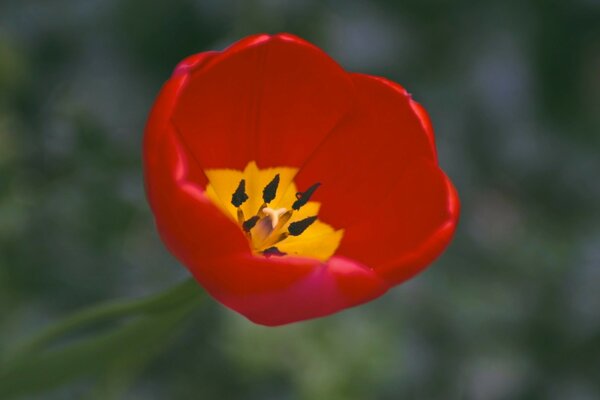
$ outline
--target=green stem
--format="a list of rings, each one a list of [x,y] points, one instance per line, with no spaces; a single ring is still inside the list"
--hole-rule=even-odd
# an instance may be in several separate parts
[[[89,308],[76,313],[46,328],[26,342],[20,345],[14,353],[21,357],[43,348],[67,334],[71,334],[89,326],[115,319],[122,318],[128,316],[160,312],[186,302],[193,301],[194,297],[198,297],[202,292],[195,281],[189,277],[189,279],[164,292],[146,297],[125,302],[121,301],[114,301]]]
[[[99,381],[96,395],[100,398],[114,398],[127,390],[128,386],[148,362],[166,346],[175,336],[191,314],[201,303],[197,298],[204,293],[194,280],[190,279],[162,293],[126,302],[112,302],[79,312],[47,328],[26,342],[9,358],[0,363],[0,398],[5,399],[29,393],[42,392],[81,377],[93,375]],[[72,338],[73,334],[103,322],[111,322],[98,330],[87,329],[85,334]],[[56,340],[69,338],[59,345],[52,346]],[[125,317],[129,317],[125,323],[115,323]]]

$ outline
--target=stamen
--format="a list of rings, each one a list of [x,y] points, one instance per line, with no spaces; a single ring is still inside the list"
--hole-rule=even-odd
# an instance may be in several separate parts
[[[286,213],[287,209],[283,208],[275,209],[273,209],[269,207],[263,207],[262,212],[270,217],[271,223],[272,228],[275,229],[279,221],[281,215]]]
[[[290,236],[289,232],[285,231],[285,232],[280,233],[277,235],[272,235],[265,241],[261,243],[261,247],[270,247],[284,240]]]
[[[249,232],[256,224],[259,220],[259,217],[257,216],[253,216],[253,217],[247,220],[242,224],[242,229],[243,227],[244,231]]]
[[[234,193],[233,192],[231,203],[236,207],[240,207],[247,199],[248,201],[248,196],[245,191],[245,181],[243,178],[239,183],[237,188]]]
[[[243,210],[241,208],[237,208],[237,215],[238,223],[241,224],[244,222],[245,218]]]
[[[298,236],[302,234],[305,230],[317,220],[317,216],[311,216],[299,221],[294,222],[289,225],[288,230],[290,235],[294,236]]]
[[[287,254],[285,253],[280,251],[277,247],[273,246],[274,247],[270,247],[262,251],[263,254],[268,257],[271,256],[283,256]]]
[[[279,225],[280,227],[284,225],[291,217],[293,213],[293,210],[289,210],[279,217]]]
[[[267,204],[263,202],[259,208],[258,209],[256,213],[258,215],[261,217],[263,217],[265,215],[263,211],[264,208],[267,207]]]
[[[321,184],[322,183],[315,183],[315,184],[311,186],[304,192],[300,192],[296,193],[296,197],[297,199],[293,204],[291,209],[298,210],[309,201],[312,195]]]
[[[265,203],[268,203],[273,200],[276,196],[277,189],[280,181],[280,176],[281,175],[277,174],[275,176],[269,184],[267,184],[263,190],[263,199]]]

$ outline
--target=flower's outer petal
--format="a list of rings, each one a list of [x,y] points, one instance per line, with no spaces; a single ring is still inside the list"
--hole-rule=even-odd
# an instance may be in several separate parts
[[[459,202],[456,191],[441,169],[429,159],[420,159],[411,163],[394,185],[391,191],[377,207],[360,221],[346,228],[344,237],[337,253],[355,259],[370,266],[391,285],[397,284],[409,278],[424,268],[440,255],[449,242],[455,230],[459,214]]]
[[[435,139],[432,122],[427,112],[424,107],[413,99],[410,98],[409,102],[412,109],[419,119],[430,144],[430,146],[436,160],[437,160],[437,152],[435,144]],[[405,88],[404,88],[399,84],[382,77],[369,76],[369,78],[376,80],[396,91],[399,95],[404,96],[409,95]]]
[[[259,168],[286,166],[300,166],[333,128],[353,108],[354,90],[351,78],[343,69],[321,50],[299,38],[286,34],[274,36],[260,35],[245,40],[236,44],[214,57],[201,68],[191,70],[190,81],[182,91],[173,115],[173,120],[187,146],[204,169],[219,168],[243,169],[250,161],[257,161]]]
[[[383,83],[381,79],[364,75],[352,74],[356,92],[356,110],[332,131],[327,138],[301,168],[296,178],[297,187],[301,190],[317,181],[323,183],[314,194],[314,200],[321,203],[320,219],[336,228],[343,228],[347,225],[366,217],[377,204],[392,188],[395,182],[402,173],[404,168],[417,158],[435,159],[435,154],[420,119],[411,106],[410,96],[404,91]]]
[[[148,167],[152,167],[153,170],[157,170],[158,158],[162,155],[160,141],[165,140],[165,136],[173,129],[171,118],[177,103],[177,101],[182,89],[187,83],[189,79],[188,71],[192,68],[200,69],[208,61],[215,56],[219,52],[205,52],[196,54],[185,59],[177,65],[171,78],[163,86],[156,100],[150,113],[145,132],[143,150],[145,173],[145,182],[148,190],[152,183],[149,174]],[[206,178],[203,173],[195,176],[197,185],[205,186],[207,182]],[[168,164],[162,167],[168,167]]]
[[[207,179],[186,151],[169,120],[179,92],[189,78],[184,72],[173,76],[163,87],[150,114],[144,137],[144,169],[147,197],[155,217],[157,226],[163,240],[178,258],[185,254],[186,258],[203,258],[220,257],[225,252],[250,252],[247,240],[236,226],[205,197],[202,186]],[[208,59],[210,54],[195,60],[199,63]]]
[[[333,257],[326,263],[320,263],[313,260],[296,258],[268,258],[235,256],[216,260],[209,260],[210,268],[191,269],[194,275],[213,296],[228,307],[244,315],[255,323],[270,326],[275,326],[308,319],[320,317],[367,302],[384,294],[390,287],[374,271],[354,261],[340,257]]]
[[[172,75],[175,77],[182,75],[189,74],[193,70],[198,70],[204,66],[205,66],[207,62],[219,54],[221,54],[217,51],[209,51],[195,54],[186,58],[179,63],[175,68]]]
[[[419,118],[430,143],[430,145],[434,155],[434,159],[435,159],[437,163],[437,151],[435,143],[435,139],[432,122],[427,112],[423,106],[419,103],[411,99],[410,102],[412,108]],[[390,81],[383,81],[388,82],[392,83]]]
[[[250,249],[247,241],[239,228],[206,197],[203,190],[192,177],[202,175],[198,169],[177,140],[177,134],[173,130],[165,132],[158,142],[160,150],[155,164],[146,167],[147,195],[155,217],[157,228],[163,240],[172,253],[185,263],[190,260],[201,260],[219,257],[231,253],[249,253]]]

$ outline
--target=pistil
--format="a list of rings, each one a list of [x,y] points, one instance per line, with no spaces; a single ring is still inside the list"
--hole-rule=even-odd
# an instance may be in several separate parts
[[[268,207],[262,208],[262,212],[270,218],[272,228],[275,229],[279,222],[280,216],[284,214],[287,210],[288,209],[282,208],[275,209]]]

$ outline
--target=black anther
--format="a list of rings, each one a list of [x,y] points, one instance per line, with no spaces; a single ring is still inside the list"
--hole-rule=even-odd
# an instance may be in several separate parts
[[[268,203],[273,200],[276,196],[277,189],[280,181],[280,175],[276,174],[269,184],[267,184],[263,190],[263,199],[265,203]]]
[[[305,230],[317,220],[317,216],[311,216],[299,221],[294,222],[290,223],[290,224],[288,228],[289,234],[293,236],[298,236],[302,234]]]
[[[285,253],[280,251],[277,247],[273,246],[273,247],[268,248],[261,252],[266,256],[268,257],[271,256],[283,256],[287,254]]]
[[[304,192],[300,192],[296,193],[296,197],[297,199],[293,204],[291,209],[298,210],[309,201],[312,195],[321,184],[322,183],[315,183],[315,184],[311,186]]]
[[[247,199],[248,201],[248,196],[245,191],[245,181],[243,178],[239,183],[237,188],[234,193],[233,192],[231,203],[236,207],[240,207]]]
[[[254,216],[249,219],[245,221],[242,225],[243,230],[247,232],[248,232],[255,226],[259,219],[259,217],[258,216]]]

